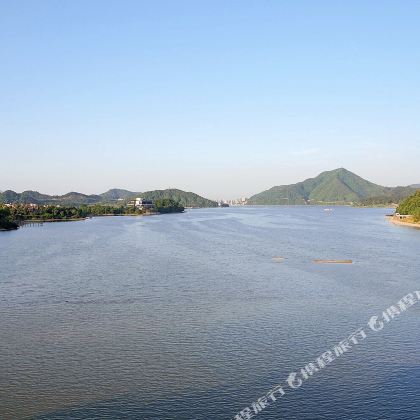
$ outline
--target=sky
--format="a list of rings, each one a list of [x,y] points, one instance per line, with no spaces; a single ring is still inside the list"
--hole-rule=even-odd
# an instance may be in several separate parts
[[[35,190],[53,195],[74,191],[98,194],[114,187],[138,191],[173,187],[195,192],[210,198],[248,197],[272,186],[297,182],[326,170],[344,167],[373,182],[390,186],[420,183],[420,1],[382,1],[248,0],[152,1],[129,0],[15,1],[0,0],[0,190]]]

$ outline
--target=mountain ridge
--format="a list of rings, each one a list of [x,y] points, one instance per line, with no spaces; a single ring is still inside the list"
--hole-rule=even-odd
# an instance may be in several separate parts
[[[255,195],[251,196],[247,203],[253,205],[284,205],[333,203],[350,204],[358,203],[363,205],[365,200],[373,199],[380,201],[386,201],[394,197],[403,199],[410,195],[413,191],[413,187],[385,187],[366,180],[352,172],[344,168],[338,168],[330,171],[324,171],[317,176],[294,184],[276,186]]]
[[[317,176],[294,184],[275,186],[252,196],[248,199],[247,204],[254,205],[285,205],[308,204],[339,204],[384,205],[397,203],[411,195],[420,185],[414,184],[409,186],[387,187],[376,184],[366,180],[345,168],[340,168],[329,171],[324,171]],[[49,195],[30,190],[19,193],[9,190],[0,193],[0,203],[6,203],[68,205],[113,204],[119,203],[124,204],[135,197],[141,197],[148,200],[165,199],[172,199],[179,202],[185,207],[216,207],[217,203],[192,192],[175,189],[154,190],[142,192],[136,192],[123,189],[114,188],[100,194],[84,194],[77,192],[72,192],[62,195]]]
[[[63,195],[49,195],[30,190],[19,193],[8,189],[0,194],[0,203],[6,204],[36,204],[41,205],[45,204],[60,205],[75,205],[108,204],[114,204],[118,203],[123,204],[136,197],[141,197],[148,200],[167,199],[172,199],[179,202],[186,207],[216,207],[217,203],[192,192],[189,192],[178,189],[154,190],[142,192],[134,192],[122,189],[110,189],[104,193],[97,195],[93,194],[89,195],[76,192],[70,192]]]

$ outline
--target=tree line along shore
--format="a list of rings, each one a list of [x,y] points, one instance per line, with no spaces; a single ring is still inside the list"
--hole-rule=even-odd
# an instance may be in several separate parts
[[[415,227],[420,227],[420,189],[412,195],[401,202],[396,210],[396,213],[389,219],[395,224],[410,226]]]
[[[153,206],[146,208],[139,208],[135,206],[123,206],[101,205],[97,204],[89,206],[88,205],[72,206],[39,205],[29,204],[6,204],[0,205],[0,230],[11,230],[18,229],[20,225],[30,222],[46,222],[69,221],[83,220],[89,217],[104,216],[130,216],[173,213],[179,213],[184,211],[184,207],[177,201],[170,199],[162,199],[154,201]]]

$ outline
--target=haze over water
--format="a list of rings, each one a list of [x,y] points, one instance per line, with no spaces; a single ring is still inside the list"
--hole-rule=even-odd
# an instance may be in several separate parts
[[[338,207],[327,213],[320,207],[289,207],[252,207],[192,210],[185,213],[152,217],[95,218],[82,222],[45,224],[41,227],[24,227],[15,232],[0,232],[0,419],[80,419],[94,418],[147,419],[228,419],[285,380],[288,374],[301,368],[409,292],[420,289],[420,231],[394,226],[383,217],[392,210]],[[418,418],[420,379],[420,308],[418,304],[312,378],[302,386],[259,414],[257,419],[414,419]],[[313,265],[312,259],[353,259],[353,265]],[[272,260],[276,255],[286,258],[280,264]]]

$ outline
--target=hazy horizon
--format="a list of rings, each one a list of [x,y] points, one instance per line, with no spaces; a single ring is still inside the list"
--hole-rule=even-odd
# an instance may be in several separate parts
[[[114,188],[142,191],[172,187],[194,192],[213,199],[249,196],[277,185],[294,183],[343,166],[373,183],[389,186],[420,183],[420,121],[419,24],[420,3],[412,1],[401,3],[386,1],[379,3],[357,1],[339,4],[333,1],[267,2],[180,1],[176,2],[102,1],[45,2],[2,3],[0,18],[0,53],[3,61],[0,70],[0,145],[2,152],[0,190],[33,190],[56,195],[74,191],[91,194]]]
[[[277,183],[265,188],[263,188],[248,195],[244,195],[230,196],[226,197],[224,196],[207,196],[196,191],[189,190],[186,188],[180,188],[176,186],[171,186],[159,188],[153,188],[153,187],[145,189],[132,188],[118,187],[112,187],[99,191],[86,192],[84,191],[73,189],[63,192],[58,193],[54,192],[50,192],[42,191],[35,189],[26,189],[18,191],[14,190],[14,191],[19,193],[30,190],[37,191],[41,193],[52,195],[63,195],[70,192],[76,192],[86,194],[101,194],[106,192],[112,189],[122,189],[134,192],[144,192],[154,190],[165,189],[169,189],[174,188],[186,191],[190,191],[198,194],[210,199],[216,200],[221,199],[232,199],[244,197],[250,198],[253,195],[268,189],[272,187],[281,185],[294,184],[305,180],[309,178],[313,178],[320,174],[315,174],[317,175],[310,176],[304,179],[296,180],[295,182],[285,183]],[[418,183],[414,182],[406,185],[382,185],[385,186],[391,187],[398,186],[408,186],[413,185]],[[329,171],[340,168],[332,168],[325,171]],[[10,188],[4,190],[0,189],[0,192],[7,190],[10,190]],[[368,179],[368,181],[373,182]]]

